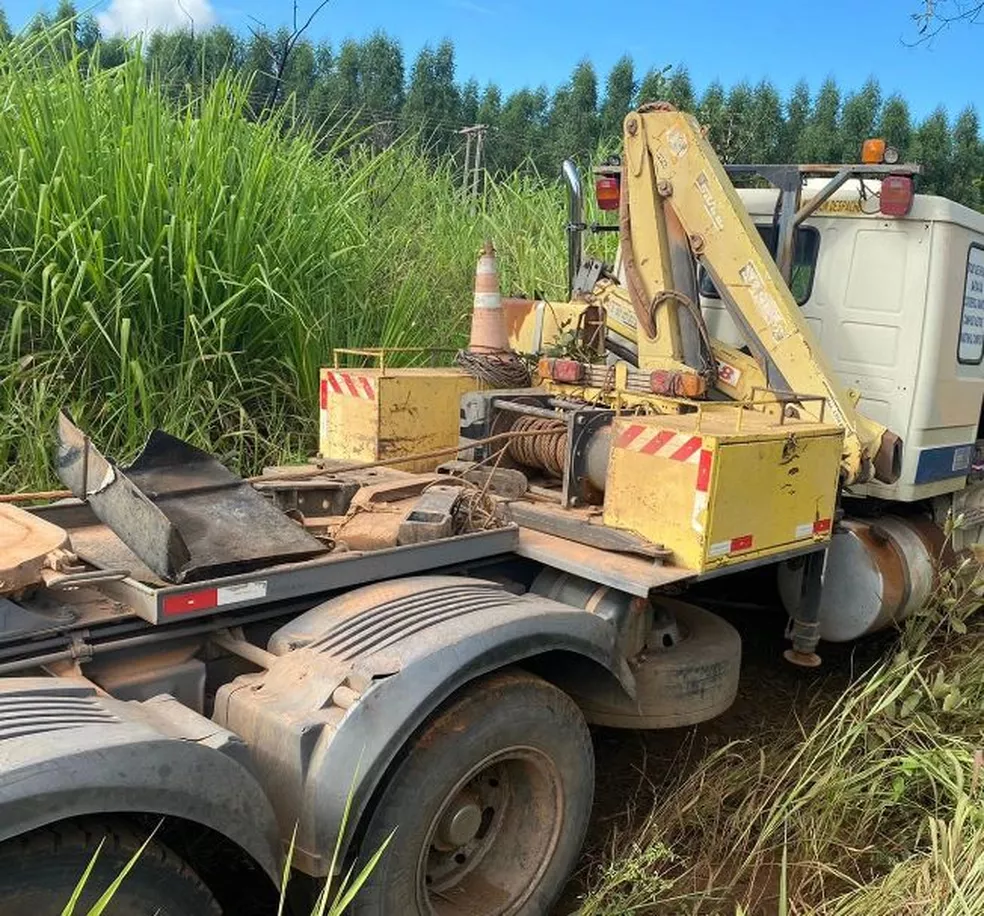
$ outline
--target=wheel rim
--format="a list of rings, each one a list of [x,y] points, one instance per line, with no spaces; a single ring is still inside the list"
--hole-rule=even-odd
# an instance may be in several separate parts
[[[417,876],[418,893],[427,913],[437,916],[512,916],[523,906],[535,890],[556,849],[561,831],[564,808],[564,792],[556,765],[541,751],[528,747],[512,747],[491,755],[470,769],[447,794],[430,823],[418,861]]]

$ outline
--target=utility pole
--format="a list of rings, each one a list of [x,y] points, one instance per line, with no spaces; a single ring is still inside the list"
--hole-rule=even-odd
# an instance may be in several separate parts
[[[462,193],[469,193],[473,198],[477,198],[480,186],[480,179],[484,149],[484,137],[489,125],[478,124],[463,128],[457,132],[465,137],[465,152],[462,182]]]
[[[477,125],[476,130],[476,149],[473,170],[473,174],[472,195],[473,199],[477,199],[479,191],[479,186],[484,148],[484,140],[486,129],[486,125]]]
[[[465,137],[465,151],[462,178],[462,194],[467,192],[469,181],[469,165],[473,134],[473,128],[463,128],[458,132]]]

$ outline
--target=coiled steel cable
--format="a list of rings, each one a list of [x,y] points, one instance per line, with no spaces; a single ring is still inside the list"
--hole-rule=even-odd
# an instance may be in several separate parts
[[[511,432],[521,432],[527,435],[509,441],[509,455],[518,463],[525,466],[544,470],[557,476],[563,475],[567,445],[567,429],[564,420],[522,415],[516,418],[510,429]]]
[[[517,354],[511,351],[484,353],[461,350],[456,357],[456,364],[471,376],[485,382],[493,388],[508,389],[530,387],[532,381],[529,367]]]

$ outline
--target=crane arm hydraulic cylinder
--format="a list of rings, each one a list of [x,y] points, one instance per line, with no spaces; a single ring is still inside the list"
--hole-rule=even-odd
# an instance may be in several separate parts
[[[625,118],[622,188],[622,252],[628,288],[638,320],[639,365],[646,368],[681,359],[679,325],[680,303],[687,294],[675,274],[679,261],[672,252],[684,244],[711,277],[763,369],[772,389],[823,400],[826,419],[841,425],[846,433],[841,473],[845,484],[876,478],[888,483],[897,479],[901,458],[901,439],[886,428],[862,415],[832,370],[770,254],[744,208],[721,163],[693,117],[665,106],[647,106]],[[805,400],[799,410],[808,415],[817,412],[816,404]]]

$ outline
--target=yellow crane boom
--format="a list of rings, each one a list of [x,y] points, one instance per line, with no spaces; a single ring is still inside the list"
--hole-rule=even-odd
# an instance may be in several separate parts
[[[825,400],[826,418],[844,427],[843,481],[848,484],[875,478],[888,482],[897,479],[901,453],[900,437],[860,413],[851,397],[835,376],[774,261],[745,210],[717,156],[693,116],[659,103],[629,114],[624,123],[620,216],[620,242],[627,291],[606,280],[596,287],[594,298],[602,305],[628,293],[636,318],[639,369],[668,370],[690,378],[691,390],[716,385],[732,396],[726,381],[716,379],[716,357],[728,348],[704,336],[700,366],[685,358],[680,312],[688,310],[702,329],[693,268],[694,258],[708,273],[737,321],[771,389]],[[805,401],[795,408],[806,416],[816,413],[817,404]]]

